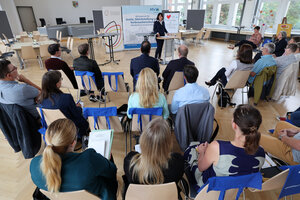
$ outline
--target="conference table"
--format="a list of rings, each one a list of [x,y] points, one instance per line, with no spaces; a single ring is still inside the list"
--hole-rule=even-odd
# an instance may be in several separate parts
[[[178,39],[177,38],[176,36],[162,36],[155,38],[159,40],[163,40],[165,41],[164,44],[164,54],[163,61],[160,63],[165,65],[169,63],[169,61],[167,61],[167,57],[172,57],[172,61],[174,58],[174,39]]]
[[[197,34],[201,31],[197,30],[179,30],[180,34],[181,32],[181,37],[184,38],[196,38]]]
[[[150,32],[152,33],[137,33],[136,36],[143,37],[144,39],[144,41],[148,41],[148,40],[150,36],[153,37],[157,34]]]
[[[46,40],[48,41],[32,42],[16,42],[11,45],[11,49],[13,49],[15,51],[20,64],[20,69],[22,69],[24,68],[24,64],[22,59],[21,56],[21,47],[24,46],[32,46],[33,48],[36,52],[38,56],[38,59],[40,59],[40,55],[39,48],[40,50],[40,45],[43,45],[48,44],[48,45],[56,43],[57,42],[50,40]],[[41,66],[41,63],[40,64]],[[42,69],[42,66],[41,67]]]

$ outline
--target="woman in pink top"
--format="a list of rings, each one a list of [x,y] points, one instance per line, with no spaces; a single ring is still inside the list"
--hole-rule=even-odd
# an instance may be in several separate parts
[[[242,40],[234,45],[229,45],[228,47],[229,49],[233,49],[238,46],[239,47],[244,44],[246,43],[251,45],[253,49],[256,49],[259,45],[261,42],[262,36],[259,32],[260,28],[261,27],[257,26],[254,29],[254,33],[252,35],[249,40]]]

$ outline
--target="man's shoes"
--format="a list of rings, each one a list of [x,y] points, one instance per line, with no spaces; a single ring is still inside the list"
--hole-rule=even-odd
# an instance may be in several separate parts
[[[104,100],[101,96],[98,95],[96,96],[94,95],[90,95],[89,100],[93,102],[99,102],[104,103],[105,102],[105,98]]]
[[[92,102],[97,102],[98,101],[96,97],[94,96],[96,95],[90,95],[89,100]]]
[[[211,86],[215,85],[213,84],[209,81],[207,81],[209,82],[205,81],[205,84],[210,87]]]

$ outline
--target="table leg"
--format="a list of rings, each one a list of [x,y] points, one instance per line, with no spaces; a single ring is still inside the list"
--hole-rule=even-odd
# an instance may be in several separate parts
[[[15,50],[17,57],[19,61],[20,67],[20,69],[24,69],[24,64],[20,56],[20,50]]]
[[[174,38],[173,40],[172,38],[171,43],[172,56],[172,60],[174,60]]]
[[[89,38],[88,41],[90,54],[90,58],[93,60],[95,60],[95,58],[93,44],[92,38]]]

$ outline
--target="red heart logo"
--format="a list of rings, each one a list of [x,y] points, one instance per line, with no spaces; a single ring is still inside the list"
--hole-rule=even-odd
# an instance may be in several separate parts
[[[167,15],[167,19],[170,19],[171,15]]]

